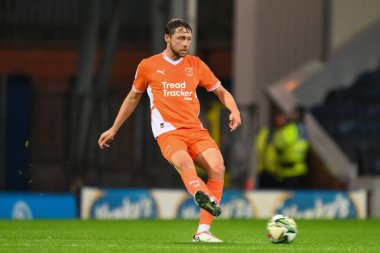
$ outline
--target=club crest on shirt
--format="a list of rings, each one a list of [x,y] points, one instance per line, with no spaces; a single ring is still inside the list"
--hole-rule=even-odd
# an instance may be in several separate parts
[[[172,146],[167,146],[165,151],[167,155],[168,154],[170,153],[172,148],[170,147]]]
[[[188,76],[192,76],[193,74],[193,69],[191,68],[186,68],[185,70],[185,74]]]

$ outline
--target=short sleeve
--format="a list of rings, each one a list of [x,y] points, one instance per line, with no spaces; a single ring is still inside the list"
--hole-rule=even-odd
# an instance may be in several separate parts
[[[148,80],[147,82],[146,73],[146,67],[144,61],[145,60],[141,61],[137,68],[135,75],[135,78],[132,87],[133,90],[138,93],[143,93],[147,88]]]
[[[206,64],[201,60],[199,60],[199,68],[200,78],[199,85],[205,88],[209,92],[214,90],[221,84],[214,74]]]

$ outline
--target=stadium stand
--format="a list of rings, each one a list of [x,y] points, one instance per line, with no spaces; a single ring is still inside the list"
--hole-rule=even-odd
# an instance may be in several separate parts
[[[360,175],[375,174],[380,175],[380,159],[378,155],[380,152],[380,100],[380,67],[372,71],[366,71],[359,75],[353,83],[349,87],[333,89],[327,95],[323,104],[314,107],[310,110],[330,134],[350,159],[358,165]]]

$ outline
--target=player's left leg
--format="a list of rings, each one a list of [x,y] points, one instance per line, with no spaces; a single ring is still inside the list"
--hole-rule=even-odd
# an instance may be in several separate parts
[[[194,162],[208,172],[208,179],[207,186],[211,196],[214,200],[213,204],[221,210],[218,204],[221,200],[224,182],[224,163],[223,158],[216,143],[210,136],[207,130],[203,129],[199,130],[194,129],[189,134],[189,143],[188,150]],[[193,238],[193,242],[224,242],[212,235],[209,231],[211,223],[213,219],[213,215],[212,215],[201,208],[201,212],[199,226],[197,231]],[[219,214],[214,216],[219,216]]]
[[[220,149],[211,148],[206,150],[197,156],[195,160],[195,163],[206,171],[208,175],[208,179],[207,186],[210,192],[214,197],[217,203],[219,203],[222,197],[222,193],[224,184],[224,174],[225,170],[223,158],[219,150]],[[200,220],[200,225],[205,224],[210,225],[214,217],[205,212],[201,211]]]
[[[204,169],[205,169],[208,174],[208,179],[207,186],[210,192],[215,199],[218,204],[222,197],[223,188],[224,184],[224,176],[225,168],[223,158],[219,149],[215,148],[209,148],[198,155],[195,160],[195,163]],[[210,234],[209,230],[214,217],[203,209],[201,209],[199,224],[197,232],[194,238],[198,238],[200,242],[203,236],[206,241],[213,242],[223,242]]]

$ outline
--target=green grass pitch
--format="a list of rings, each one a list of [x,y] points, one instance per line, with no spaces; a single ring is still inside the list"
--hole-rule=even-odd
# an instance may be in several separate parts
[[[109,252],[116,253],[158,252],[162,253],[171,252],[198,252],[216,253],[229,252],[248,252],[252,253],[267,252],[329,252],[333,253],[342,252],[380,252],[380,220],[297,220],[299,231],[298,236],[292,244],[273,244],[267,240],[265,230],[266,220],[253,220],[214,220],[212,232],[226,242],[222,244],[203,244],[191,242],[192,236],[197,224],[197,220],[170,220],[166,221],[152,220],[115,220],[111,221],[51,220],[19,221],[0,221],[0,253],[37,252],[35,253],[52,252],[56,253],[63,252]]]

